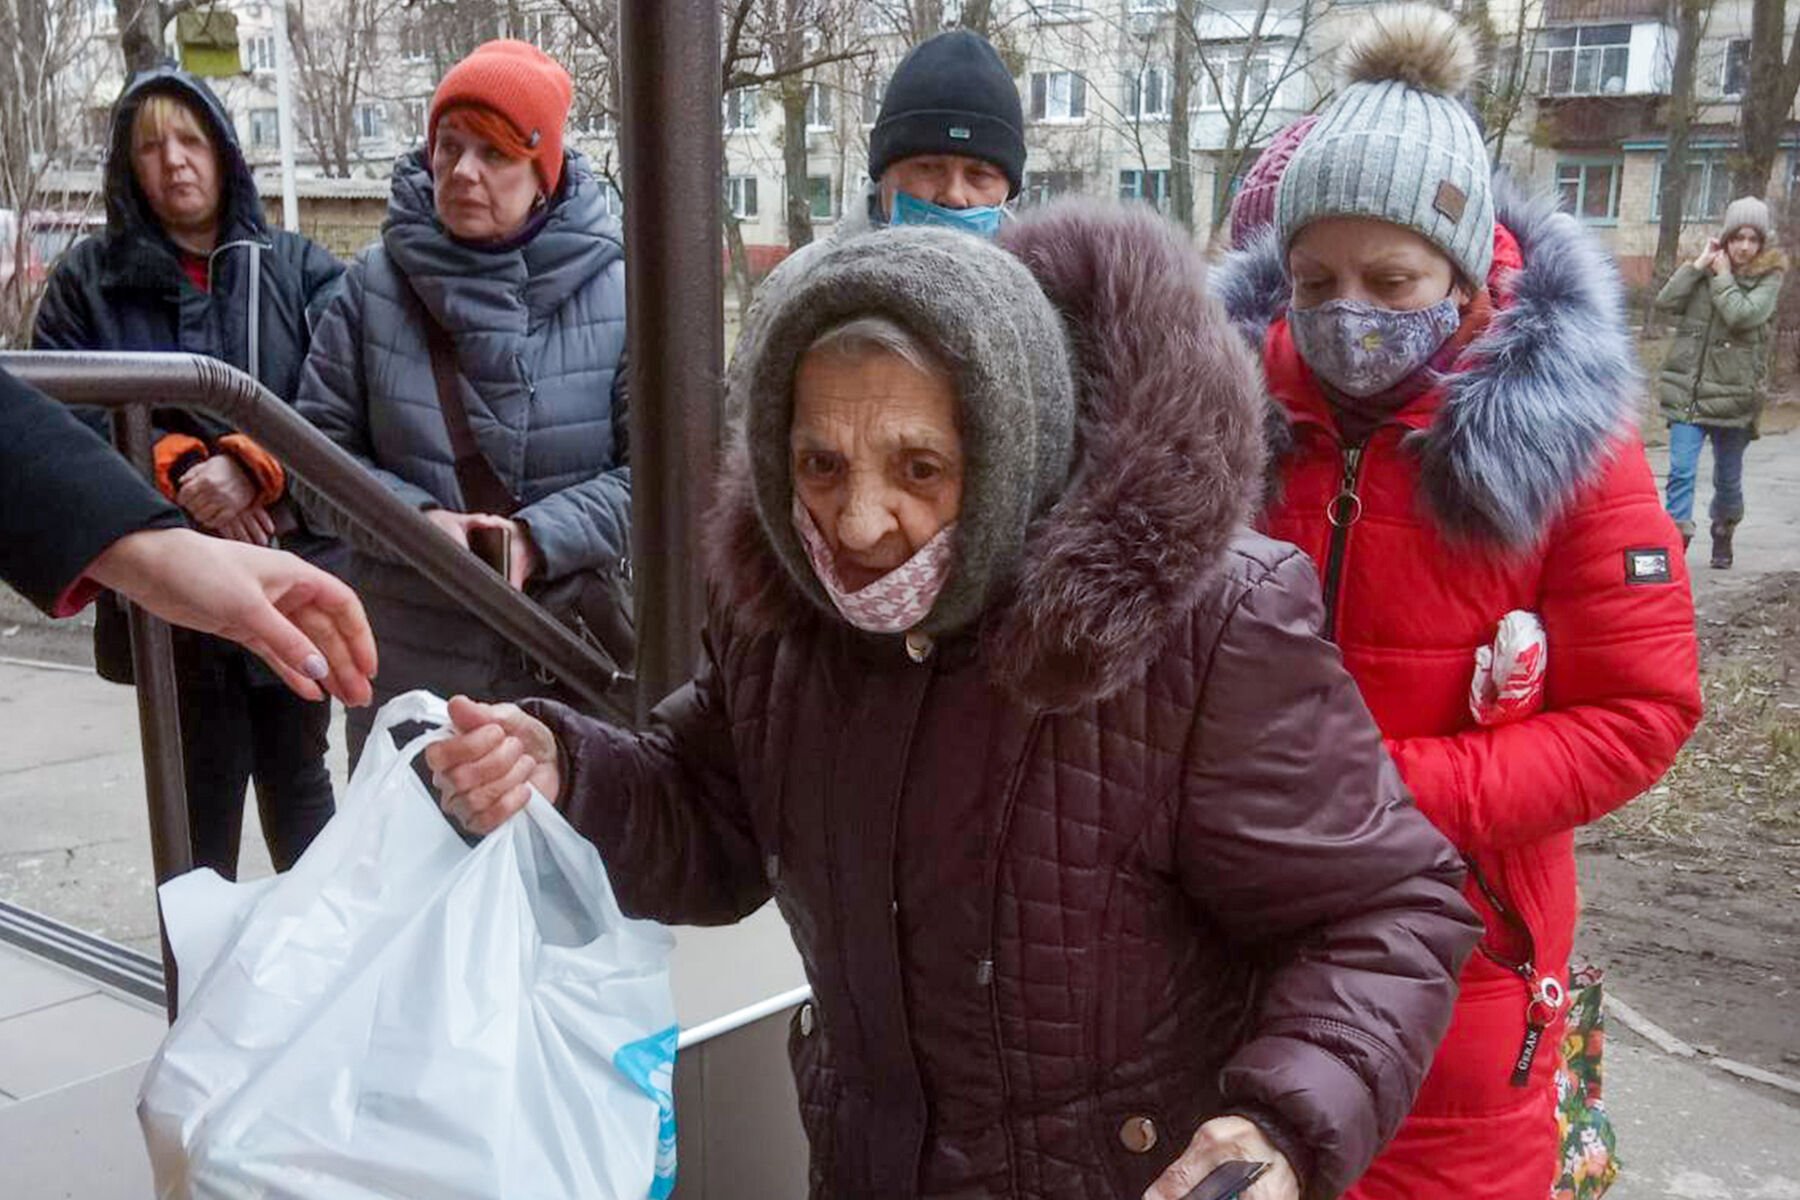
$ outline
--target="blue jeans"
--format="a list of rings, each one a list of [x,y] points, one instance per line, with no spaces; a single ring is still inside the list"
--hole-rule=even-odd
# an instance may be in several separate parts
[[[1727,427],[1671,422],[1669,428],[1670,459],[1665,506],[1670,516],[1679,524],[1691,524],[1698,463],[1704,441],[1711,440],[1713,448],[1713,495],[1709,514],[1712,521],[1734,523],[1742,519],[1744,512],[1742,484],[1743,460],[1752,432],[1748,427]]]

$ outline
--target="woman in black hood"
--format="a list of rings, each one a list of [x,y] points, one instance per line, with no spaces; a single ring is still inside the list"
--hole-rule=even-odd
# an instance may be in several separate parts
[[[73,247],[52,274],[33,332],[37,349],[183,351],[206,355],[243,369],[284,400],[292,401],[311,336],[311,315],[322,308],[343,268],[325,249],[297,234],[270,230],[230,121],[216,96],[200,80],[171,65],[135,75],[115,105],[105,183],[108,230]],[[302,702],[244,650],[211,636],[177,630],[175,643],[194,862],[235,877],[245,784],[254,779],[265,836],[276,868],[291,866],[334,810],[325,760],[330,705]],[[336,543],[308,531],[289,498],[283,467],[251,439],[209,417],[169,407],[154,412],[156,483],[199,529],[238,540],[282,546],[328,566]],[[129,636],[119,606],[107,602],[96,620],[96,661],[103,678],[131,683]]]

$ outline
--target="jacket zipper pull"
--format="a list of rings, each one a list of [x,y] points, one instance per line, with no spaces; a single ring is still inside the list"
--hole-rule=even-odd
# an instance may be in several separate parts
[[[1523,1088],[1529,1085],[1532,1067],[1544,1033],[1550,1022],[1561,1009],[1565,991],[1560,982],[1549,976],[1544,976],[1538,980],[1528,1007],[1524,1040],[1515,1061],[1510,1080],[1511,1087]]]

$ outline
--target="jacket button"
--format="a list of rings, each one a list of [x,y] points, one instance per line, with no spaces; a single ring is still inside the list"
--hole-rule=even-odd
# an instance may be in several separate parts
[[[814,1031],[816,1020],[814,1005],[810,1002],[806,1002],[800,1007],[798,1019],[800,1032],[803,1037],[811,1037]]]
[[[1129,1151],[1135,1154],[1146,1154],[1155,1147],[1159,1139],[1158,1131],[1153,1120],[1145,1116],[1133,1116],[1127,1118],[1119,1128],[1119,1138],[1122,1145]]]

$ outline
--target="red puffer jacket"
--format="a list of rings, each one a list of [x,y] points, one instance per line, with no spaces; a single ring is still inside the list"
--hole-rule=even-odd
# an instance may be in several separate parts
[[[1291,447],[1278,465],[1279,488],[1261,527],[1301,547],[1319,568],[1334,635],[1419,806],[1477,867],[1467,891],[1488,925],[1482,949],[1464,970],[1458,1010],[1407,1125],[1350,1195],[1365,1200],[1438,1197],[1545,1200],[1555,1172],[1554,1069],[1562,1013],[1539,1007],[1549,1020],[1526,1080],[1513,1078],[1526,1046],[1532,980],[1565,978],[1578,909],[1572,831],[1641,794],[1668,766],[1700,716],[1693,609],[1679,537],[1662,508],[1634,426],[1639,389],[1612,268],[1569,216],[1514,202],[1497,231],[1492,324],[1471,346],[1448,381],[1405,408],[1357,449],[1342,445],[1326,400],[1279,316],[1262,337],[1269,387],[1291,419]],[[1548,669],[1544,710],[1508,725],[1478,727],[1468,704],[1475,649],[1491,643],[1501,616],[1517,608],[1539,614],[1548,636]],[[1285,300],[1273,244],[1265,244],[1220,272],[1233,316],[1251,332]]]

